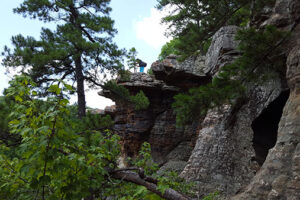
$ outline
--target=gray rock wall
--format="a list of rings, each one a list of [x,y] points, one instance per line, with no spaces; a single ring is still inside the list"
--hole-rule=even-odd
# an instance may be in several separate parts
[[[216,32],[212,39],[211,45],[208,50],[206,57],[205,64],[203,68],[204,73],[212,76],[216,74],[220,68],[229,63],[230,63],[235,60],[239,54],[238,50],[237,52],[237,47],[238,43],[235,39],[235,36],[238,30],[238,27],[234,26],[225,26],[220,29],[220,30]]]
[[[265,162],[259,171],[252,180],[250,184],[237,195],[231,198],[235,200],[282,200],[280,199],[296,200],[300,199],[300,143],[299,145],[300,137],[300,68],[300,0],[277,0],[271,16],[261,25],[274,25],[283,30],[291,31],[291,37],[284,44],[288,56],[287,61],[287,68],[286,77],[290,91],[290,95],[283,112],[279,125],[277,141],[275,147],[270,150]]]
[[[287,62],[287,77],[289,86],[291,90],[290,96],[284,110],[279,126],[277,142],[275,146],[269,153],[265,162],[260,170],[256,175],[251,182],[243,192],[232,198],[235,200],[282,200],[280,199],[296,200],[300,199],[300,45],[298,44],[290,53]]]
[[[258,117],[261,113],[271,102],[277,98],[283,89],[279,77],[264,83],[261,87],[253,87],[250,98],[241,105],[237,105],[233,107],[229,105],[225,105],[221,108],[209,111],[201,125],[202,129],[199,131],[199,135],[194,149],[190,157],[187,165],[181,175],[189,180],[196,181],[199,186],[199,194],[207,194],[217,190],[226,195],[230,195],[236,193],[242,187],[248,184],[259,168],[258,163],[254,160],[255,154],[252,141],[254,133],[251,126],[254,119]]]

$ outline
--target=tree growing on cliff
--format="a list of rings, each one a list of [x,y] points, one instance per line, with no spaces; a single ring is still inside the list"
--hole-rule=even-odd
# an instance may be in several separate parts
[[[85,87],[86,82],[92,87],[101,85],[102,81],[108,71],[113,73],[122,67],[122,57],[124,54],[124,50],[120,50],[112,41],[113,36],[117,32],[113,27],[114,22],[109,16],[111,9],[108,4],[111,0],[24,0],[22,4],[13,11],[16,13],[23,14],[24,17],[36,18],[45,22],[57,23],[56,30],[51,30],[45,27],[41,31],[41,35],[39,41],[32,37],[26,37],[19,35],[12,37],[12,43],[15,48],[11,51],[7,46],[2,54],[5,56],[3,63],[6,67],[21,67],[21,71],[31,77],[41,88],[40,93],[47,92],[47,88],[59,79],[64,80],[69,80],[76,84],[76,90],[78,98],[78,113],[79,117],[85,116],[86,112]]]
[[[163,22],[169,25],[169,28],[166,34],[177,39],[174,47],[178,53],[180,51],[181,61],[190,56],[199,50],[203,55],[205,52],[209,41],[216,31],[218,31],[222,26],[229,25],[241,25],[245,26],[250,20],[254,16],[265,6],[274,4],[275,0],[230,0],[226,1],[214,0],[158,0],[157,8],[161,9],[171,7],[172,12],[167,16],[163,18]]]
[[[280,60],[280,56],[283,56],[281,45],[288,37],[289,33],[278,30],[275,26],[267,26],[263,29],[257,30],[254,28],[242,29],[238,31],[236,38],[239,42],[238,48],[241,54],[233,63],[223,66],[213,78],[211,82],[196,88],[192,88],[186,93],[181,93],[174,96],[175,101],[172,105],[176,113],[177,124],[182,125],[191,122],[197,117],[201,116],[205,116],[208,110],[225,104],[233,104],[238,102],[245,97],[247,87],[250,85],[262,83],[262,82],[276,73],[283,74],[284,59]],[[273,61],[274,55],[278,58]]]
[[[173,55],[178,55],[181,53],[177,51],[176,46],[178,43],[179,42],[176,38],[172,40],[163,45],[161,49],[161,53],[159,54],[158,59],[161,60],[165,59],[168,55],[175,54]]]

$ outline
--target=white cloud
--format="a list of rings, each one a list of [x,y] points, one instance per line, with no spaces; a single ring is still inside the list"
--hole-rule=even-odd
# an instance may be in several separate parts
[[[85,94],[86,96],[86,105],[92,108],[96,108],[103,109],[107,106],[114,105],[115,103],[109,99],[98,95],[97,93],[101,90],[99,89],[93,89],[89,90],[86,90]],[[3,90],[9,86],[8,82],[14,77],[12,76],[19,74],[16,69],[14,70],[10,70],[8,74],[4,72],[6,72],[5,68],[1,65],[0,66],[0,95],[1,97]],[[70,103],[72,104],[76,102],[77,102],[77,95],[72,95],[70,99]],[[88,86],[89,85],[85,84],[85,88],[88,88]]]
[[[98,93],[100,90],[100,89],[98,90],[89,90],[85,92],[86,98],[86,104],[88,107],[95,108],[103,109],[107,106],[114,105],[115,103],[109,99],[98,95]],[[77,95],[72,95],[70,99],[70,103],[72,104],[76,102],[77,102]],[[87,88],[87,85],[86,86]]]
[[[161,11],[157,9],[153,8],[151,8],[151,16],[142,18],[142,19],[135,22],[134,25],[136,33],[136,37],[141,40],[145,41],[147,44],[156,49],[161,48],[161,46],[167,42],[172,38],[167,38],[164,34],[167,29],[167,25],[163,24],[161,24],[161,19],[168,14],[169,10],[163,10]]]

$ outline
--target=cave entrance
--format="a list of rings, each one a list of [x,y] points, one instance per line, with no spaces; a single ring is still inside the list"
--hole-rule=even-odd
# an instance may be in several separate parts
[[[284,91],[272,102],[262,112],[253,122],[251,125],[254,133],[253,142],[253,147],[255,151],[255,159],[261,167],[264,162],[267,156],[269,150],[275,146],[277,139],[277,135],[279,122],[282,115],[283,109],[288,99],[289,95],[289,91]]]

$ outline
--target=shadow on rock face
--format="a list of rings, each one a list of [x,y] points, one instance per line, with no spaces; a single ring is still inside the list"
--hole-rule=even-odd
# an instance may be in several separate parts
[[[289,91],[284,91],[265,109],[262,112],[253,122],[251,125],[254,133],[253,142],[253,147],[255,151],[255,156],[254,160],[257,161],[260,166],[263,164],[268,154],[269,149],[273,148],[275,145],[277,140],[278,126],[280,120],[282,115],[283,109],[288,99],[289,95]]]

